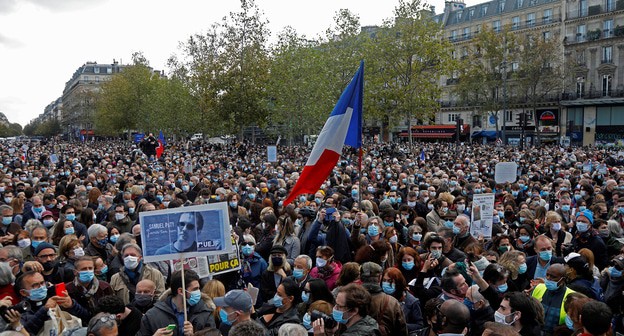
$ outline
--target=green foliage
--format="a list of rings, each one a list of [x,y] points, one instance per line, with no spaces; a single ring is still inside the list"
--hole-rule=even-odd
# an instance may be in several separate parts
[[[57,119],[53,118],[44,122],[33,121],[26,125],[23,130],[23,133],[28,136],[35,136],[33,135],[41,136],[50,137],[58,135],[62,133],[61,125]],[[0,136],[15,136],[21,134],[21,127],[18,123],[16,127],[12,123],[10,127],[13,132],[13,135],[3,135],[2,127],[0,127]],[[15,135],[15,132],[18,128],[19,125],[20,133]]]

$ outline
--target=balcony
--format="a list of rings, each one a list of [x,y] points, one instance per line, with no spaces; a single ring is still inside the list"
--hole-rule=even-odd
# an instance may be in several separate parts
[[[610,12],[617,10],[624,10],[624,2],[618,0],[617,5],[612,3],[597,5],[590,6],[586,8],[576,9],[569,11],[566,16],[568,20],[580,18],[597,15]]]
[[[603,29],[605,30],[598,29],[589,31],[585,34],[579,33],[568,35],[564,38],[564,45],[570,45],[588,42],[616,37],[624,36],[624,27],[618,26],[614,29]]]
[[[561,21],[561,16],[551,16],[547,17],[543,17],[542,20],[526,20],[523,24],[517,23],[519,22],[513,23],[512,24],[511,30],[518,30],[528,28],[532,28],[536,27],[550,24],[557,23]]]
[[[605,59],[601,59],[601,64],[613,64],[613,59],[611,58],[603,58]]]

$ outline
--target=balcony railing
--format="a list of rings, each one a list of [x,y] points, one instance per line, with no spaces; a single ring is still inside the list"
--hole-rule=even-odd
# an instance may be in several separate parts
[[[624,36],[624,29],[608,29],[602,30],[598,29],[590,31],[585,34],[581,33],[571,34],[566,36],[564,40],[564,44],[569,45],[581,43],[594,41],[604,39],[609,39],[615,37]]]
[[[617,4],[613,3],[606,4],[602,4],[590,6],[586,8],[581,8],[571,9],[567,14],[567,19],[573,19],[591,16],[597,15],[614,11],[615,10],[624,10],[624,2],[618,1]]]

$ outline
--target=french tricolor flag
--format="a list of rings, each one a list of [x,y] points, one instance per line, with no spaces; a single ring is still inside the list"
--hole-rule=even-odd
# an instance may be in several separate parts
[[[339,160],[344,145],[348,145],[354,148],[361,148],[362,142],[362,111],[363,89],[364,63],[362,62],[350,83],[342,94],[319,135],[306,164],[297,182],[283,204],[285,206],[301,194],[315,193],[326,179]]]

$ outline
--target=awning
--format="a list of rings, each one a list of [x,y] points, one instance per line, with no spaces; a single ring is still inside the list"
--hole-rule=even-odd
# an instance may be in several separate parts
[[[472,137],[485,137],[491,140],[492,140],[496,139],[497,135],[497,132],[495,131],[477,131],[479,132],[474,132],[472,135]]]
[[[455,133],[412,133],[412,137],[415,138],[451,138],[455,136]],[[398,136],[404,137],[408,137],[408,133],[406,132],[401,132]]]

